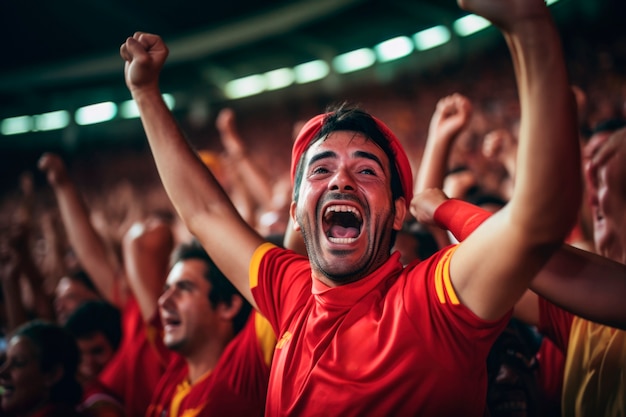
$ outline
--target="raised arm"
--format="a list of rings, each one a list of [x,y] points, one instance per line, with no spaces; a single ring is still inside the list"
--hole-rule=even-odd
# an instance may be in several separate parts
[[[259,167],[250,157],[237,128],[235,114],[231,108],[226,108],[221,110],[216,119],[216,126],[220,135],[220,139],[236,173],[234,174],[239,176],[246,191],[254,200],[257,206],[266,206],[271,203],[272,195],[272,181],[268,174]]]
[[[218,266],[248,300],[255,306],[248,279],[249,263],[255,250],[264,240],[241,218],[225,193],[211,173],[200,160],[183,135],[176,121],[162,99],[159,84],[159,75],[168,54],[168,48],[158,35],[137,32],[121,46],[120,53],[125,62],[125,76],[126,84],[139,108],[143,125],[162,181],[166,191],[179,215],[191,232],[195,235]]]
[[[472,106],[470,100],[461,94],[456,93],[442,98],[438,102],[430,121],[428,134],[423,155],[415,181],[414,194],[418,194],[423,191],[430,188],[443,188],[448,165],[449,156],[454,141],[468,124],[472,113]],[[443,247],[451,243],[447,234],[440,228],[429,228],[439,246]]]
[[[626,266],[602,256],[568,245],[564,246],[554,255],[530,285],[530,289],[562,308],[586,319],[626,330],[626,304],[624,300],[626,296]]]
[[[241,192],[245,193],[256,210],[252,210],[255,217],[247,222],[252,226],[264,237],[276,233],[284,233],[289,216],[289,206],[291,202],[291,184],[288,176],[280,176],[274,179],[250,153],[237,127],[235,112],[229,108],[223,108],[216,118],[216,127],[220,134],[220,139],[225,150],[230,163],[233,179],[238,185]],[[260,212],[268,216],[259,216]],[[272,217],[276,218],[268,221]]]
[[[149,322],[157,311],[158,299],[162,293],[169,267],[169,258],[173,249],[174,239],[173,233],[169,225],[161,219],[155,217],[151,217],[146,220],[135,222],[129,229],[124,237],[122,246],[125,267],[129,285],[138,304],[144,321]]]
[[[70,178],[63,161],[58,155],[51,153],[45,153],[40,159],[38,164],[40,169],[45,172],[49,183],[52,187],[57,200],[59,210],[70,244],[76,255],[81,265],[93,280],[98,289],[105,299],[118,307],[122,308],[125,302],[125,294],[119,294],[119,281],[124,280],[121,262],[110,255],[106,245],[91,223],[88,209],[76,186]]]
[[[517,140],[514,134],[514,129],[499,128],[491,131],[486,134],[483,141],[482,152],[483,156],[488,160],[498,163],[503,166],[506,172],[506,178],[504,178],[500,187],[500,193],[503,198],[508,201],[511,197],[515,179],[517,144]]]
[[[439,100],[430,121],[428,134],[421,163],[416,177],[414,189],[416,194],[433,187],[442,188],[447,169],[447,165],[451,148],[455,139],[468,124],[472,114],[472,105],[469,99],[460,94],[456,93]]]
[[[41,230],[42,238],[45,243],[45,249],[40,264],[40,269],[46,280],[46,291],[56,287],[61,277],[68,274],[70,268],[64,258],[69,245],[62,221],[59,214],[58,208],[54,207],[46,210],[41,216]]]
[[[459,3],[467,10],[487,18],[500,28],[507,42],[512,56],[520,100],[521,118],[515,189],[512,198],[505,207],[487,220],[458,247],[451,260],[450,269],[452,283],[462,303],[480,317],[487,320],[499,318],[512,308],[527,288],[531,280],[565,239],[576,219],[581,193],[580,183],[570,179],[580,177],[580,161],[575,103],[569,84],[558,32],[543,0],[467,0]]]

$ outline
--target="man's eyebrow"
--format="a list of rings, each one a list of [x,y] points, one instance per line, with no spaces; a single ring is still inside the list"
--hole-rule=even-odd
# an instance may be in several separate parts
[[[354,151],[354,156],[362,158],[364,158],[372,160],[378,164],[381,168],[382,169],[384,169],[384,166],[381,160],[374,154],[369,152],[363,151]]]
[[[384,170],[384,165],[380,159],[374,154],[369,152],[363,151],[355,151],[352,156],[359,158],[363,158],[371,160],[375,162]],[[329,150],[313,155],[308,164],[309,166],[320,160],[328,158],[334,158],[338,155],[333,151]]]
[[[183,278],[183,279],[178,280],[175,284],[175,285],[180,286],[185,286],[196,287],[196,283],[193,281],[192,280]]]
[[[178,288],[187,286],[195,288],[196,284],[192,281],[187,279],[180,279],[173,283],[166,283],[163,288],[164,291],[168,290],[169,288],[174,287]]]
[[[310,160],[308,164],[309,165],[311,165],[316,162],[322,159],[331,158],[332,158],[336,157],[336,153],[333,151],[328,150],[330,151],[326,151],[313,155]]]

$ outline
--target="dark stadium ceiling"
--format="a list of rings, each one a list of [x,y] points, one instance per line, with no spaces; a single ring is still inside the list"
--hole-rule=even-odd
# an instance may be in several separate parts
[[[163,79],[164,89],[185,89],[212,95],[219,101],[218,87],[223,81],[317,59],[329,60],[338,54],[363,47],[371,47],[384,40],[400,35],[410,35],[438,24],[451,25],[454,20],[466,14],[457,7],[456,0],[274,0],[270,1],[232,0],[221,1],[175,0],[2,0],[0,4],[0,34],[3,40],[0,62],[0,119],[25,114],[35,114],[65,108],[74,108],[103,100],[121,100],[129,97],[124,85],[119,47],[126,37],[138,30],[160,34],[170,46],[170,56]],[[555,14],[562,14],[566,22],[568,13],[594,20],[605,14],[611,0],[562,0],[554,5]],[[500,35],[494,29],[491,36]]]

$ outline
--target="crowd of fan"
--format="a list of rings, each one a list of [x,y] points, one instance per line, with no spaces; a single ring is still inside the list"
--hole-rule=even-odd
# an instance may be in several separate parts
[[[23,416],[35,402],[63,405],[49,415],[134,416],[162,415],[165,406],[154,399],[155,394],[174,396],[163,378],[181,378],[177,373],[182,368],[192,376],[196,366],[185,349],[160,338],[169,323],[177,323],[183,313],[168,309],[169,297],[182,286],[175,265],[188,269],[189,259],[203,259],[192,236],[180,220],[164,190],[149,151],[126,150],[122,148],[62,159],[58,154],[43,152],[37,166],[15,178],[15,187],[2,192],[0,203],[0,274],[2,294],[0,317],[5,364],[0,370],[1,416]],[[392,82],[342,90],[342,100],[347,97],[387,123],[402,142],[417,178],[416,192],[440,187],[450,197],[472,202],[495,213],[512,198],[520,114],[514,74],[505,47],[492,54],[481,54],[416,75],[402,75]],[[313,103],[338,101],[336,97],[319,98],[295,106],[273,103],[261,109],[218,108],[210,126],[196,127],[180,119],[181,126],[244,220],[268,240],[306,255],[304,245],[291,235],[289,211],[292,195],[289,173],[292,143],[305,120],[323,110]],[[567,346],[555,328],[544,335],[540,324],[516,312],[488,358],[490,412],[492,416],[525,415],[557,416],[562,412],[563,373]],[[568,68],[578,108],[580,141],[583,156],[593,157],[611,134],[626,125],[626,69],[618,39],[607,45],[581,39],[565,42]],[[463,238],[450,236],[408,216],[395,241],[405,266]],[[259,315],[252,315],[233,331],[220,333],[222,343],[244,336],[268,341],[259,358],[257,376],[268,371],[275,335]],[[584,200],[579,221],[567,242],[580,248],[603,254],[594,244],[591,211]],[[463,118],[455,132],[442,140],[436,130],[452,115]],[[254,396],[247,391],[248,408],[263,407],[265,381],[259,381]],[[42,393],[25,399],[5,394],[20,393],[23,383]],[[46,184],[33,181],[36,170],[46,175]],[[210,286],[230,286],[223,277]],[[222,297],[233,298],[237,291],[229,288]],[[231,412],[237,404],[215,405]],[[147,263],[156,270],[145,273]],[[439,171],[433,166],[439,156]]]

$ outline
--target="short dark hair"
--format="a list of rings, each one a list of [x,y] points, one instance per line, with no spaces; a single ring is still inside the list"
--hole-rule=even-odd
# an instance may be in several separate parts
[[[593,135],[601,133],[611,133],[616,131],[626,126],[626,120],[622,117],[614,117],[610,118],[603,119],[598,122],[592,127],[584,127],[581,133],[583,137],[584,143],[588,142]]]
[[[59,365],[63,368],[63,376],[51,389],[50,398],[51,402],[74,405],[78,404],[82,396],[82,388],[76,377],[80,357],[80,353],[74,337],[64,328],[54,323],[37,319],[28,322],[19,327],[13,332],[12,337],[21,337],[28,338],[36,348],[41,371],[47,372],[52,370]]]
[[[611,118],[602,120],[595,125],[591,130],[590,135],[593,135],[598,133],[609,132],[613,132],[626,126],[626,119],[621,118],[617,117],[618,118]]]
[[[74,311],[68,318],[64,326],[76,339],[80,339],[90,337],[98,332],[102,332],[111,345],[114,350],[118,349],[122,337],[121,318],[120,310],[105,300],[91,300],[85,302]]]
[[[233,328],[236,335],[244,326],[250,313],[252,306],[240,293],[224,275],[201,245],[197,239],[192,239],[190,242],[179,245],[172,254],[171,261],[171,265],[186,260],[197,259],[205,262],[208,267],[204,276],[211,285],[211,289],[208,295],[209,300],[214,307],[220,303],[231,304],[232,296],[237,295],[242,298],[243,302],[241,308],[233,320]]]

